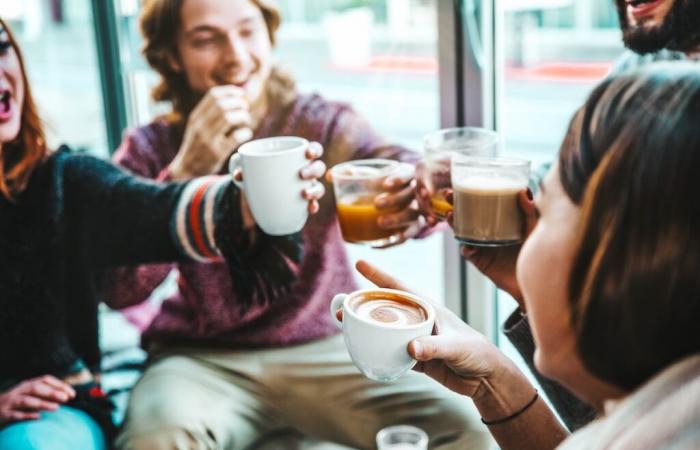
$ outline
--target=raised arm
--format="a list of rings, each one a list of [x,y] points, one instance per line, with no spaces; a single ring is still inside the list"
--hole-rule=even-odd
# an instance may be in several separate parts
[[[62,159],[59,163],[64,164],[63,174],[66,194],[66,215],[69,219],[67,233],[77,233],[76,241],[82,245],[77,251],[98,267],[111,267],[130,264],[138,264],[192,259],[204,262],[221,260],[215,236],[216,225],[223,218],[216,216],[228,199],[225,194],[231,192],[233,183],[226,177],[209,177],[197,179],[186,183],[156,183],[132,175],[104,161],[88,156],[72,155]],[[227,223],[233,233],[236,219],[227,218]],[[227,209],[227,214],[235,215],[235,210]]]
[[[327,150],[328,155],[327,164],[330,167],[342,162],[359,159],[382,158],[400,161],[405,163],[396,174],[386,179],[384,183],[385,193],[378,196],[375,200],[376,207],[382,213],[379,219],[379,226],[388,230],[399,230],[402,237],[399,243],[411,238],[426,236],[428,228],[415,200],[415,165],[420,158],[419,154],[398,145],[390,144],[375,131],[365,119],[349,107],[344,107],[336,114],[330,128],[331,132],[330,143]]]

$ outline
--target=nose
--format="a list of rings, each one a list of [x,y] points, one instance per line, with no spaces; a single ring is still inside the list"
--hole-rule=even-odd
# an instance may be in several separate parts
[[[233,67],[238,68],[247,67],[250,63],[251,57],[243,39],[239,36],[237,32],[232,32],[228,34],[227,44],[224,55],[225,62]]]

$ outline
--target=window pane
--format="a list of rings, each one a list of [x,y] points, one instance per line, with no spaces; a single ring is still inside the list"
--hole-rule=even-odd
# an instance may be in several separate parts
[[[99,73],[97,62],[90,0],[61,1],[24,0],[0,2],[0,13],[13,30],[22,49],[33,93],[43,119],[46,123],[49,143],[54,149],[61,143],[68,143],[72,148],[85,150],[101,155],[107,156],[107,147]]]
[[[571,0],[534,0],[526,2],[515,0],[496,0],[500,6],[503,34],[496,37],[504,55],[505,65],[498,68],[501,81],[501,100],[498,105],[499,130],[503,138],[505,152],[531,158],[534,168],[554,160],[574,111],[583,104],[588,93],[608,72],[616,59],[623,51],[614,3],[608,0],[575,1]],[[499,326],[515,307],[515,302],[499,290],[498,295],[498,320]],[[514,352],[505,338],[499,340],[505,350]]]

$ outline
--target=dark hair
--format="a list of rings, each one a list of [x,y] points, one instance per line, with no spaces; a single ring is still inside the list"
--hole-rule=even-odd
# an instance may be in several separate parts
[[[7,32],[12,48],[15,52],[19,61],[24,89],[24,99],[22,105],[18,105],[21,109],[21,122],[18,136],[15,141],[2,144],[0,152],[0,194],[6,198],[12,200],[24,190],[36,166],[43,161],[47,153],[46,141],[42,123],[37,111],[28,81],[22,56],[20,49],[10,29],[0,17],[0,27]]]
[[[150,66],[160,74],[160,81],[153,91],[153,98],[157,101],[172,101],[176,119],[182,121],[186,118],[199,100],[200,94],[192,92],[184,74],[173,70],[170,63],[172,58],[176,56],[177,52],[175,45],[181,24],[180,17],[183,0],[145,0],[140,17],[141,32],[144,39],[144,43],[142,51]],[[274,46],[276,33],[281,21],[281,16],[275,0],[249,0],[261,10],[267,27],[270,41]],[[283,73],[274,71],[271,76],[280,78],[280,84],[294,84]]]
[[[697,331],[700,314],[700,74],[695,64],[676,63],[612,77],[597,87],[573,119],[559,155],[560,180],[568,197],[582,208],[580,240],[570,279],[569,294],[572,304],[572,322],[577,335],[578,350],[587,368],[600,378],[626,389],[633,389],[670,364],[700,350],[700,335]]]

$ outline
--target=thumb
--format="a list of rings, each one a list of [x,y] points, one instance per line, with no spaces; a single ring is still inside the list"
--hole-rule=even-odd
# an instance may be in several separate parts
[[[450,336],[442,335],[434,335],[415,339],[409,343],[408,352],[413,358],[419,361],[428,361],[438,359],[448,361],[457,361],[465,357],[464,347],[458,343],[459,341]]]

